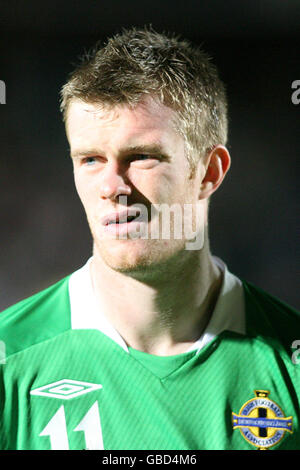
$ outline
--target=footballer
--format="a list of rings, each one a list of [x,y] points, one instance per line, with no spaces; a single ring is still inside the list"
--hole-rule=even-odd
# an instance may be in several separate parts
[[[75,185],[86,214],[93,241],[93,250],[85,265],[48,288],[10,307],[0,314],[0,340],[5,346],[5,358],[0,366],[0,449],[19,450],[267,450],[293,450],[300,448],[300,368],[292,359],[292,345],[300,331],[299,313],[290,306],[230,272],[225,263],[211,253],[209,243],[208,214],[210,198],[223,182],[232,162],[227,148],[227,104],[225,90],[215,67],[205,53],[187,40],[146,28],[128,28],[98,45],[72,73],[61,91],[61,108],[73,164]]]

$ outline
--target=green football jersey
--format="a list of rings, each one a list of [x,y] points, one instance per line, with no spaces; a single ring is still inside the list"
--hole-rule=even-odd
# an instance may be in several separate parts
[[[0,449],[37,449],[174,450],[235,450],[268,449],[292,450],[300,449],[299,407],[300,387],[300,369],[292,345],[300,336],[300,316],[294,309],[246,281],[241,282],[245,307],[245,331],[240,333],[226,329],[217,334],[202,347],[182,354],[160,357],[130,348],[126,350],[109,335],[95,328],[76,328],[72,325],[69,276],[49,288],[9,308],[0,314],[0,341],[5,350],[0,367]]]

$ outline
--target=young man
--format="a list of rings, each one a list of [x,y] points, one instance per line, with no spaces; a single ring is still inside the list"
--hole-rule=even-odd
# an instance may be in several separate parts
[[[203,52],[188,42],[147,30],[133,29],[111,38],[106,45],[97,49],[72,75],[62,90],[62,107],[73,163],[76,188],[85,210],[93,238],[93,255],[84,267],[46,290],[7,309],[0,317],[0,338],[5,351],[1,373],[1,449],[176,449],[298,449],[300,440],[299,419],[300,377],[294,347],[299,336],[299,315],[290,307],[230,273],[224,263],[210,254],[207,223],[209,198],[220,186],[230,166],[230,157],[226,148],[227,124],[225,91],[214,67]]]

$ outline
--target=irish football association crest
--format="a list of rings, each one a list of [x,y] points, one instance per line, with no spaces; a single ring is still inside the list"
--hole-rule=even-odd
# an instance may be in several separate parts
[[[284,436],[285,432],[292,433],[292,416],[286,418],[280,407],[273,401],[268,398],[270,393],[269,391],[261,390],[255,390],[255,397],[245,403],[240,410],[239,414],[232,413],[232,419],[233,429],[239,429],[243,437],[251,444],[255,446],[260,450],[265,450],[277,444]]]

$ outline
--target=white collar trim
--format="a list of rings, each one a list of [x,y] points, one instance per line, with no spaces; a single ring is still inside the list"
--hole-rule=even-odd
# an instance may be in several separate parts
[[[126,343],[104,315],[102,309],[97,305],[90,274],[90,265],[92,258],[90,258],[84,266],[72,274],[69,281],[69,292],[71,311],[71,329],[94,329],[99,330],[118,344],[127,352],[129,352]]]
[[[223,331],[228,330],[245,335],[245,312],[243,286],[241,282],[238,278],[228,271],[227,267],[223,261],[216,257],[212,257],[223,273],[223,280],[221,290],[215,306],[214,311],[205,331],[201,336],[186,352],[197,350],[197,354],[207,344]],[[127,352],[129,351],[125,341],[104,315],[102,310],[97,304],[92,285],[90,273],[90,263],[92,259],[91,257],[83,267],[71,274],[69,281],[69,292],[71,312],[71,329],[95,329],[100,331],[114,341]]]
[[[221,259],[214,256],[214,261],[223,273],[223,280],[220,292],[211,318],[205,330],[201,336],[188,351],[191,351],[197,348],[197,354],[205,346],[224,330],[232,331],[241,334],[245,334],[245,306],[243,286],[241,280],[231,273],[228,270],[227,266]]]

